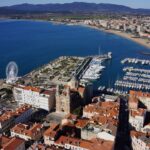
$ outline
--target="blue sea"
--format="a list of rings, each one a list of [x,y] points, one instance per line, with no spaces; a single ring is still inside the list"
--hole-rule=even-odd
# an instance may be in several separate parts
[[[99,47],[101,47],[101,53],[106,53],[111,51],[113,55],[113,59],[105,64],[107,68],[103,73],[103,74],[99,82],[98,80],[96,85],[100,84],[109,86],[114,83],[115,80],[122,75],[122,69],[124,66],[119,62],[124,58],[129,57],[142,58],[146,58],[150,59],[150,56],[141,55],[138,51],[150,52],[150,49],[144,47],[127,39],[121,37],[113,34],[86,27],[80,26],[71,26],[59,24],[55,24],[48,22],[41,21],[13,20],[1,20],[0,23],[0,78],[5,78],[5,69],[7,65],[10,61],[14,61],[18,64],[19,70],[19,76],[22,76],[28,73],[32,70],[47,63],[56,58],[63,55],[79,56],[98,55],[99,51]]]

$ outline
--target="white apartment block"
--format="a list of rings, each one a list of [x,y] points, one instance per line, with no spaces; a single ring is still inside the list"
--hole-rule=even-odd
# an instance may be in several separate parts
[[[150,143],[149,145],[150,141],[150,138],[146,137],[146,134],[142,133],[143,132],[131,131],[132,146],[133,150],[150,150]]]
[[[141,131],[142,127],[143,128],[146,115],[146,110],[144,109],[139,109],[135,110],[131,110],[130,112],[129,119],[129,123],[132,125],[130,126],[136,127],[134,128],[138,131]]]
[[[29,104],[36,108],[44,109],[45,110],[50,111],[54,108],[55,104],[55,91],[54,89],[48,90],[44,90],[39,88],[27,86],[18,85],[20,86],[15,86],[13,90],[14,97],[15,99],[19,104],[19,105],[24,104]]]

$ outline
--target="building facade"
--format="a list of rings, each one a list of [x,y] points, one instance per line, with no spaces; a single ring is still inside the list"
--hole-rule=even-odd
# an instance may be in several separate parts
[[[21,86],[15,86],[13,90],[14,97],[15,99],[19,104],[19,105],[24,104],[29,104],[36,108],[45,109],[43,110],[52,111],[50,110],[54,109],[55,105],[55,90],[53,89],[49,90],[45,90],[33,87],[27,86],[23,86],[19,85]]]
[[[0,116],[0,131],[1,133],[4,132],[8,131],[10,127],[11,127],[15,124],[20,123],[22,123],[26,121],[31,117],[32,111],[32,106],[30,105],[24,104],[26,105],[21,105],[20,107],[13,111],[13,110],[6,111],[1,115]]]
[[[14,126],[11,130],[11,136],[14,137],[18,137],[25,140],[26,141],[34,140],[38,140],[42,137],[43,133],[43,125],[38,123],[36,123],[31,126],[29,126],[25,124],[18,124]]]

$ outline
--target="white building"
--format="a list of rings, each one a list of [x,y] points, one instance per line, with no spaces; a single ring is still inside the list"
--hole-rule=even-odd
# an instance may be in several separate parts
[[[113,141],[114,143],[115,139],[115,136],[106,132],[99,132],[97,136],[99,138],[104,140]]]
[[[150,138],[146,136],[147,135],[141,132],[133,131],[131,131],[132,146],[132,149],[135,150],[150,150]]]
[[[36,108],[39,108],[49,111],[53,109],[55,105],[55,91],[54,89],[48,90],[44,90],[39,88],[27,86],[23,86],[21,85],[19,86],[15,86],[13,90],[14,97],[16,101],[20,104],[29,104]]]
[[[141,131],[142,127],[143,128],[146,115],[146,110],[144,109],[138,109],[136,110],[130,110],[129,121],[129,123],[132,125],[130,126],[136,127],[134,128],[138,131]]]

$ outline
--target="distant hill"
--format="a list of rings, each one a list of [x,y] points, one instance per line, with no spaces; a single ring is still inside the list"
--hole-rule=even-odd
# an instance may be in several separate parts
[[[150,14],[150,9],[135,9],[125,6],[121,5],[109,4],[102,3],[98,4],[93,3],[75,2],[71,3],[59,4],[38,4],[36,5],[24,3],[24,4],[10,6],[4,7],[0,7],[0,13],[4,14],[11,13],[33,13],[37,12],[41,13],[46,12],[63,12],[80,13],[97,13],[104,12],[121,13],[133,13],[146,14]]]

